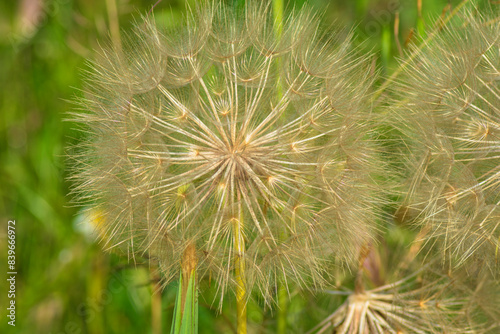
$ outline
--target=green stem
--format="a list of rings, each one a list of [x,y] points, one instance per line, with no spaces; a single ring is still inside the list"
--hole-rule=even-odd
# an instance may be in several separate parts
[[[275,37],[278,42],[281,38],[283,31],[284,4],[283,0],[273,0],[273,16],[274,20],[273,24]],[[278,78],[277,87],[277,92],[278,98],[282,99],[282,89],[281,84]],[[276,69],[278,75],[281,68],[281,60],[278,56],[276,59]]]
[[[277,334],[287,334],[287,322],[288,300],[288,292],[286,286],[283,282],[280,281],[278,291],[278,304],[279,310],[278,308],[277,330]]]
[[[288,291],[284,282],[278,282],[278,307],[277,332],[279,334],[286,334],[287,326],[288,295]],[[274,29],[275,34],[277,41],[281,38],[283,31],[284,5],[284,0],[273,0],[273,7]],[[281,84],[282,83],[278,82],[278,86],[277,93],[279,100],[283,97]],[[276,59],[276,66],[279,72],[281,65],[281,59]],[[281,239],[283,239],[287,236],[283,235],[282,234]]]
[[[236,296],[237,306],[237,334],[247,334],[247,319],[246,296],[245,264],[244,261],[245,245],[242,232],[243,224],[243,219],[240,208],[239,219],[234,218],[233,221],[234,241],[235,261]]]
[[[284,5],[284,1],[282,0],[273,0],[273,11],[274,25],[275,33],[277,38],[280,38],[282,33],[283,27],[283,21]]]
[[[122,48],[120,34],[120,30],[118,16],[118,12],[117,7],[116,0],[106,0],[106,4],[108,15],[110,33],[113,45],[117,50],[121,51]]]

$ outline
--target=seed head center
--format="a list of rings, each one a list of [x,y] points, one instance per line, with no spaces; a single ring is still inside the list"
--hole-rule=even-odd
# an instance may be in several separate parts
[[[233,164],[234,163],[240,164],[242,160],[246,160],[246,158],[248,158],[250,154],[250,152],[246,151],[244,146],[238,143],[235,144],[230,146],[228,150],[229,151],[228,158],[232,160]]]
[[[228,167],[232,172],[234,176],[240,179],[247,179],[250,170],[254,170],[255,166],[255,159],[256,148],[252,147],[248,141],[243,140],[241,141],[236,141],[228,144],[225,149],[223,154],[225,158],[222,158],[228,162]]]

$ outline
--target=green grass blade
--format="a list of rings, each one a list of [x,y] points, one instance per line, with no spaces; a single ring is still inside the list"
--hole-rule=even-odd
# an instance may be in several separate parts
[[[189,276],[189,281],[187,287],[183,292],[183,279],[187,279],[181,273],[178,292],[174,312],[174,316],[172,325],[171,334],[194,334],[198,333],[198,292],[196,282],[196,274],[194,269]],[[184,303],[182,302],[184,298]]]

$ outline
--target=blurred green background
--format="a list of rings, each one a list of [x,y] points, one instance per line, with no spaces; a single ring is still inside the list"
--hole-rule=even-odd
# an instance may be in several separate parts
[[[152,289],[150,269],[142,265],[129,264],[127,259],[103,252],[92,236],[90,227],[70,204],[68,192],[66,148],[78,141],[78,134],[72,130],[72,124],[64,121],[72,107],[71,99],[80,95],[85,58],[92,57],[92,50],[120,28],[127,29],[134,18],[148,11],[156,1],[138,0],[18,0],[0,0],[0,261],[2,270],[0,284],[0,333],[52,333],[56,334],[101,333],[152,333],[151,294]],[[396,58],[417,33],[424,35],[432,31],[434,21],[445,11],[456,6],[459,1],[437,0],[331,0],[309,0],[310,5],[322,13],[326,25],[336,22],[341,25],[354,26],[362,48],[374,51],[382,74],[388,77],[397,65]],[[16,304],[17,310],[16,327],[7,326],[7,261],[7,221],[16,219],[16,251],[17,259]],[[210,308],[211,299],[200,299],[200,333],[234,333],[234,316],[231,302],[224,303],[223,316]],[[330,310],[315,311],[316,317],[307,305],[313,301],[298,293],[291,303],[288,317],[290,333],[303,333]],[[274,332],[273,312],[259,309],[255,301],[249,307],[249,322],[253,323],[250,332]],[[168,286],[156,299],[162,298],[163,333],[168,332],[175,298],[175,286]],[[184,0],[163,0],[155,8],[155,13],[171,12],[172,24],[181,19],[186,6]],[[305,0],[289,0],[286,6],[301,6]],[[399,19],[398,33],[394,28]]]

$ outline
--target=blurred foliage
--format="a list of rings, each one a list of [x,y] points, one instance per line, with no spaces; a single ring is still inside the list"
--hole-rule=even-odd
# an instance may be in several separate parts
[[[90,228],[69,201],[65,148],[79,140],[71,125],[63,119],[72,107],[71,100],[81,94],[82,73],[85,68],[85,60],[116,28],[127,29],[139,15],[147,12],[156,1],[138,0],[26,0],[12,1],[2,0],[0,4],[0,224],[0,262],[7,263],[6,226],[9,219],[16,219],[17,245],[17,270],[16,293],[17,319],[15,329],[7,325],[6,309],[2,303],[0,333],[52,333],[56,334],[99,333],[151,333],[151,292],[155,285],[151,284],[150,268],[104,252],[91,235]],[[437,0],[422,0],[422,12],[418,13],[418,0],[367,0],[347,1],[309,0],[311,5],[324,14],[324,25],[336,24],[353,26],[362,47],[376,52],[378,64],[385,75],[390,75],[397,64],[396,58],[417,33],[424,34],[432,30],[433,23],[449,6],[455,6],[459,1]],[[215,288],[211,282],[201,282],[203,288],[210,288],[200,297],[199,333],[234,333],[234,306],[228,297],[221,314],[211,307],[211,294]],[[292,291],[292,301],[289,307],[288,322],[290,331],[301,333],[314,326],[329,310],[321,313],[306,306],[322,302]],[[274,332],[274,314],[267,310],[262,311],[256,299],[247,307],[251,333]],[[181,19],[186,3],[181,0],[163,0],[154,8],[156,14],[167,11],[173,25]],[[163,309],[163,332],[167,332],[172,318],[176,287],[168,286],[161,294]],[[0,282],[1,301],[6,300],[7,281],[3,278]],[[288,8],[301,6],[305,0],[288,0]],[[399,34],[395,39],[394,22],[399,17]]]

